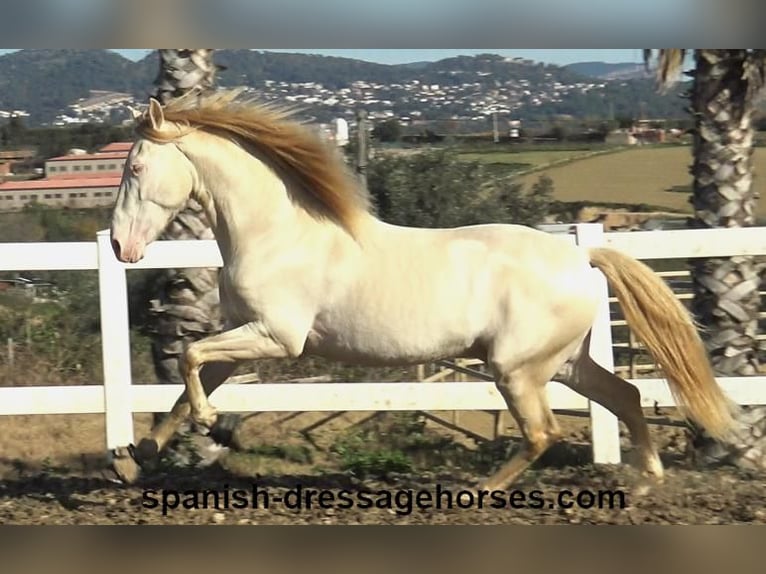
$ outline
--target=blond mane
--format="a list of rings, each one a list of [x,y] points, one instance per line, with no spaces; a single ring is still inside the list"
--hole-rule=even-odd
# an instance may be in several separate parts
[[[293,176],[300,186],[320,208],[321,215],[328,216],[352,234],[357,216],[369,211],[369,202],[365,192],[347,168],[340,155],[313,130],[293,118],[290,110],[252,100],[235,101],[242,90],[224,90],[203,96],[191,95],[175,99],[162,107],[165,120],[182,125],[182,132],[162,131],[153,128],[147,114],[137,120],[136,131],[141,137],[160,142],[173,141],[192,130],[199,129],[215,134],[233,136],[254,147],[278,168]],[[315,212],[317,206],[304,206]]]

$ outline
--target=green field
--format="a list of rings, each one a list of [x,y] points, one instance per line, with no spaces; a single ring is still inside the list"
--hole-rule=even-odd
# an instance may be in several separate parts
[[[514,152],[461,153],[460,158],[467,161],[476,161],[488,164],[506,164],[522,171],[541,168],[547,166],[587,158],[596,154],[605,153],[601,151],[595,151],[587,149],[577,150],[533,150]]]
[[[591,202],[599,204],[642,204],[650,206],[654,209],[683,212],[692,212],[688,200],[690,193],[677,191],[684,188],[690,189],[692,179],[688,170],[692,160],[690,146],[657,146],[625,149],[611,153],[604,153],[558,165],[535,170],[520,177],[520,181],[531,186],[543,173],[553,179],[556,199],[565,202]],[[757,147],[754,153],[755,187],[760,193],[757,214],[759,218],[766,218],[766,194],[764,188],[766,169],[766,149]],[[530,152],[533,159],[539,154],[538,165],[562,159],[563,152]],[[545,154],[552,154],[549,162],[545,162]]]

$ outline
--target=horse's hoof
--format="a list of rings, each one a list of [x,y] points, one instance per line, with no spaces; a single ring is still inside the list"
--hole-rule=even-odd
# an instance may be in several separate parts
[[[126,484],[132,484],[136,482],[139,477],[141,472],[141,468],[134,457],[132,446],[126,448],[116,448],[112,453],[112,459],[110,469],[116,477],[115,482],[120,482]]]
[[[196,412],[192,413],[192,419],[197,424],[208,429],[212,429],[214,426],[218,417],[217,410],[211,406],[209,404]]]
[[[157,442],[150,438],[143,438],[135,448],[132,453],[135,460],[139,465],[143,466],[144,464],[156,461],[159,455],[159,450]]]
[[[215,423],[211,428],[208,436],[220,445],[228,447],[235,446],[235,432],[240,420],[240,416],[233,414],[226,414],[218,417]]]

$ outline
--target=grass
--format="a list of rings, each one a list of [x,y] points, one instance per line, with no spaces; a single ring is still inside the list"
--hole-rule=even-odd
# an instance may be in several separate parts
[[[688,170],[692,159],[690,146],[680,145],[659,145],[639,147],[606,147],[602,146],[540,149],[521,148],[517,151],[486,149],[460,152],[460,158],[469,161],[476,161],[517,172],[520,181],[529,187],[543,174],[552,178],[555,190],[554,197],[557,202],[628,208],[641,205],[641,210],[655,210],[690,213],[691,177]],[[753,157],[755,173],[754,185],[758,191],[761,186],[760,174],[766,174],[766,148],[756,147]],[[766,193],[761,193],[756,213],[759,218],[766,218]]]
[[[382,448],[376,445],[376,442],[369,437],[354,433],[344,437],[333,446],[333,451],[340,459],[340,468],[345,471],[361,478],[369,476],[384,476],[392,472],[409,472],[412,468],[412,462],[409,456],[401,450],[393,448]]]
[[[352,427],[341,433],[331,447],[336,459],[335,463],[339,469],[360,478],[369,477],[385,477],[393,473],[424,472],[450,472],[460,469],[484,475],[508,457],[508,440],[481,441],[471,449],[448,433],[439,432],[427,423],[427,419],[419,412],[382,413],[362,427]]]
[[[235,474],[242,476],[249,476],[300,473],[304,473],[309,467],[315,463],[315,454],[308,445],[300,444],[281,443],[273,444],[258,445],[239,451],[231,451],[223,462],[224,467]]]
[[[243,450],[229,452],[222,464],[230,472],[239,476],[292,475],[341,473],[360,479],[370,478],[387,480],[397,475],[415,473],[468,472],[479,475],[485,475],[508,458],[510,442],[508,438],[475,442],[442,427],[417,412],[383,412],[354,424],[316,430],[310,437],[286,429],[266,428],[260,423],[245,424],[238,433]],[[307,424],[305,419],[299,426]]]
[[[539,170],[532,174],[520,176],[520,181],[526,185],[531,185],[544,173],[553,180],[555,200],[563,202],[586,202],[603,205],[622,204],[643,204],[656,209],[691,214],[691,206],[688,201],[690,194],[682,192],[690,185],[691,177],[688,170],[691,162],[691,148],[683,146],[648,146],[627,149],[613,153],[606,153]],[[763,186],[758,174],[766,174],[766,149],[756,148],[753,158],[756,177],[754,183],[757,191]],[[766,218],[766,200],[763,193],[758,201],[757,216]]]
[[[515,152],[503,151],[487,152],[483,153],[477,152],[461,153],[459,157],[466,161],[477,161],[482,163],[504,165],[515,171],[524,171],[535,170],[550,165],[574,161],[590,157],[595,154],[610,153],[612,150],[603,150],[595,151],[587,149],[573,149],[571,150],[528,150]]]

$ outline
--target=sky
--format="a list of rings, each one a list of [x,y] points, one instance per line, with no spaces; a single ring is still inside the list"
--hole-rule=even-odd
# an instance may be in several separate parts
[[[352,58],[386,64],[396,64],[420,61],[434,61],[459,55],[473,55],[483,53],[494,53],[506,56],[527,58],[536,61],[560,65],[588,61],[601,61],[611,63],[633,62],[638,63],[642,62],[642,51],[638,49],[479,49],[350,49],[294,49],[269,50],[269,51],[282,52],[295,52]],[[140,59],[152,50],[130,49],[114,50],[132,60]],[[0,49],[0,55],[14,50]]]

